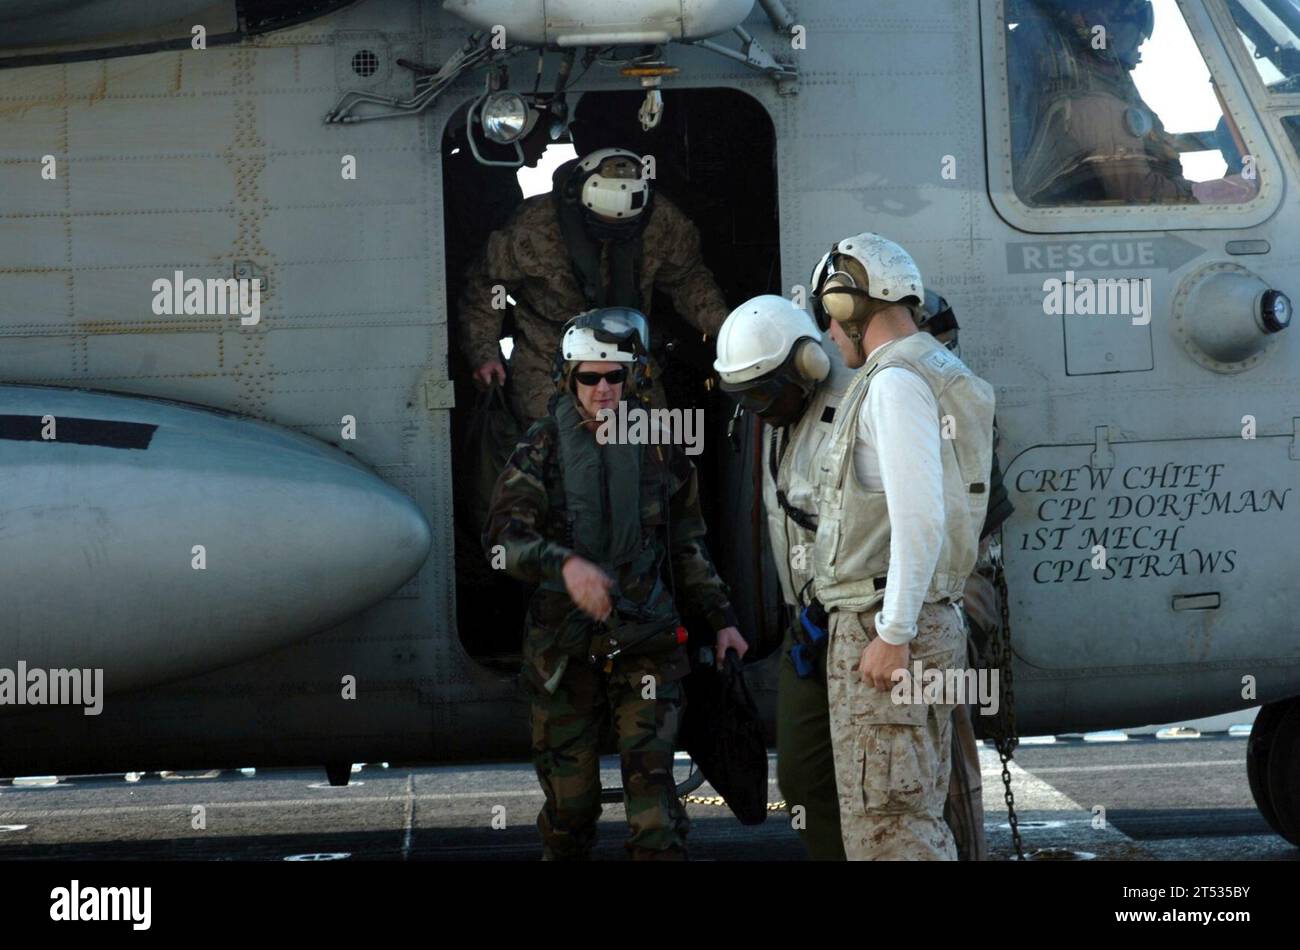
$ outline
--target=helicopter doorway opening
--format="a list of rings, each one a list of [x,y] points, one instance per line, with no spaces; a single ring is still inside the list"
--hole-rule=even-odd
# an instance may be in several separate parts
[[[775,131],[768,113],[756,99],[733,89],[667,90],[662,124],[646,133],[636,117],[644,96],[639,92],[587,92],[577,101],[569,133],[547,148],[536,170],[485,167],[474,162],[464,145],[464,118],[450,120],[442,142],[449,350],[456,403],[451,412],[458,638],[469,655],[502,674],[518,672],[525,610],[532,587],[493,570],[481,543],[482,526],[468,501],[480,491],[482,447],[476,444],[475,410],[483,396],[473,383],[457,302],[466,284],[465,271],[476,262],[491,232],[504,226],[525,199],[524,192],[545,187],[555,159],[619,146],[654,158],[654,188],[678,206],[699,230],[703,259],[731,308],[760,293],[781,293]],[[700,476],[701,505],[710,530],[706,544],[728,587],[743,630],[760,656],[779,645],[778,586],[762,534],[761,496],[755,464],[758,432],[748,417],[728,441],[727,426],[734,404],[717,389],[712,367],[715,344],[675,313],[671,299],[656,289],[650,309],[651,345],[670,407],[704,411],[703,453],[692,457]],[[686,614],[693,642],[712,636],[707,624]],[[507,308],[501,332],[504,358],[512,334],[511,315]],[[573,267],[568,259],[558,259],[556,267]]]
[[[565,163],[579,157],[572,143],[567,141],[553,143],[547,146],[534,167],[525,166],[519,169],[516,174],[523,200],[551,192],[553,188],[553,177],[557,169]],[[502,354],[508,362],[513,351],[514,341],[511,336],[503,336],[500,342]],[[513,298],[507,298],[511,308],[516,304]]]

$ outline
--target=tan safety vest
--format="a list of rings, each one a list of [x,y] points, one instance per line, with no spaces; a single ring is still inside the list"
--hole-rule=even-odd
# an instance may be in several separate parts
[[[866,610],[882,601],[889,562],[891,529],[884,491],[869,491],[858,479],[853,465],[860,411],[872,379],[879,370],[893,366],[906,367],[927,382],[939,405],[945,524],[943,545],[925,602],[959,601],[965,582],[976,561],[980,532],[988,505],[994,407],[993,389],[928,333],[920,332],[881,346],[861,368],[836,413],[834,432],[819,460],[816,475],[818,521],[813,560],[817,597],[827,609]]]
[[[815,535],[789,516],[778,501],[777,490],[784,493],[787,504],[815,518],[817,510],[813,482],[817,458],[833,432],[836,409],[854,377],[854,371],[845,366],[835,344],[827,336],[822,345],[830,361],[830,375],[817,386],[799,420],[783,429],[765,427],[763,458],[763,496],[767,519],[769,539],[786,605],[799,605],[799,596],[813,576],[812,557]],[[777,472],[773,479],[771,462],[774,449],[778,457]],[[804,601],[812,600],[813,588],[808,585]]]

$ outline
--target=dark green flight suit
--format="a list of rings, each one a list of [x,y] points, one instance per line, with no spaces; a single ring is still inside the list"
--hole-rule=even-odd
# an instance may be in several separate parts
[[[826,679],[826,649],[817,649],[818,668],[816,677],[803,679],[797,676],[789,651],[795,642],[792,624],[782,644],[779,679],[777,725],[777,763],[778,783],[809,856],[813,860],[845,860],[841,831],[839,805],[830,732]],[[801,805],[802,814],[792,810]]]

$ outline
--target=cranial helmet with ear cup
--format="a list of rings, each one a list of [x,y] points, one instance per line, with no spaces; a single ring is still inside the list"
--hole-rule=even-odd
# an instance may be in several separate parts
[[[733,390],[774,373],[784,367],[794,370],[802,389],[809,390],[829,374],[829,360],[820,345],[821,335],[807,313],[785,298],[777,295],[762,295],[747,301],[730,314],[719,331],[714,369],[721,375],[724,390]]]
[[[722,391],[736,394],[743,405],[762,415],[767,407],[772,407],[787,389],[797,389],[799,401],[805,400],[830,371],[830,361],[822,346],[822,336],[807,313],[785,298],[774,295],[763,295],[746,302],[732,312],[719,330],[714,368],[720,374]],[[793,395],[786,400],[796,401]]]
[[[810,280],[814,313],[819,327],[829,329],[831,319],[840,323],[850,339],[860,340],[869,319],[878,311],[896,303],[922,304],[925,294],[920,272],[911,256],[898,244],[872,232],[865,232],[838,241],[821,259],[813,270]],[[867,287],[858,287],[860,279],[837,267],[837,258],[853,260],[865,272]]]
[[[584,224],[591,236],[599,240],[622,240],[639,233],[648,222],[653,200],[653,185],[643,172],[642,156],[623,148],[604,148],[586,155],[575,163],[562,189],[563,201],[577,205],[582,209]]]

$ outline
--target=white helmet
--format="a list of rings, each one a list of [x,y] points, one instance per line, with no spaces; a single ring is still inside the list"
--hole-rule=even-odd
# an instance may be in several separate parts
[[[567,389],[574,369],[583,362],[609,362],[634,364],[631,368],[629,392],[643,384],[648,364],[649,331],[645,316],[635,309],[622,307],[608,307],[588,311],[573,318],[566,324],[552,368],[552,379],[558,388]]]
[[[651,189],[650,182],[642,175],[642,157],[628,150],[619,148],[605,148],[592,153],[581,159],[573,173],[581,184],[579,199],[582,208],[591,213],[614,219],[626,221],[638,218],[649,204]]]
[[[798,417],[816,385],[829,374],[830,361],[822,346],[820,333],[807,313],[783,297],[764,294],[743,304],[729,315],[719,331],[714,369],[721,375],[721,389],[736,396],[742,406],[774,425],[785,425]]]
[[[911,256],[899,245],[873,232],[864,232],[839,241],[823,256],[814,269],[810,278],[814,311],[819,327],[828,328],[830,319],[845,322],[860,314],[860,308],[854,306],[853,296],[866,297],[891,303],[903,302],[910,298],[917,305],[922,304],[926,296],[920,272]],[[852,276],[835,268],[834,259],[837,254],[847,256],[858,262],[867,273],[868,288],[857,288]],[[827,299],[823,299],[825,285],[833,282],[835,286]]]
[[[618,362],[633,362],[645,353],[648,339],[648,330],[645,318],[640,312],[631,308],[609,307],[585,312],[569,321],[561,341],[562,359],[567,362],[599,361]]]

